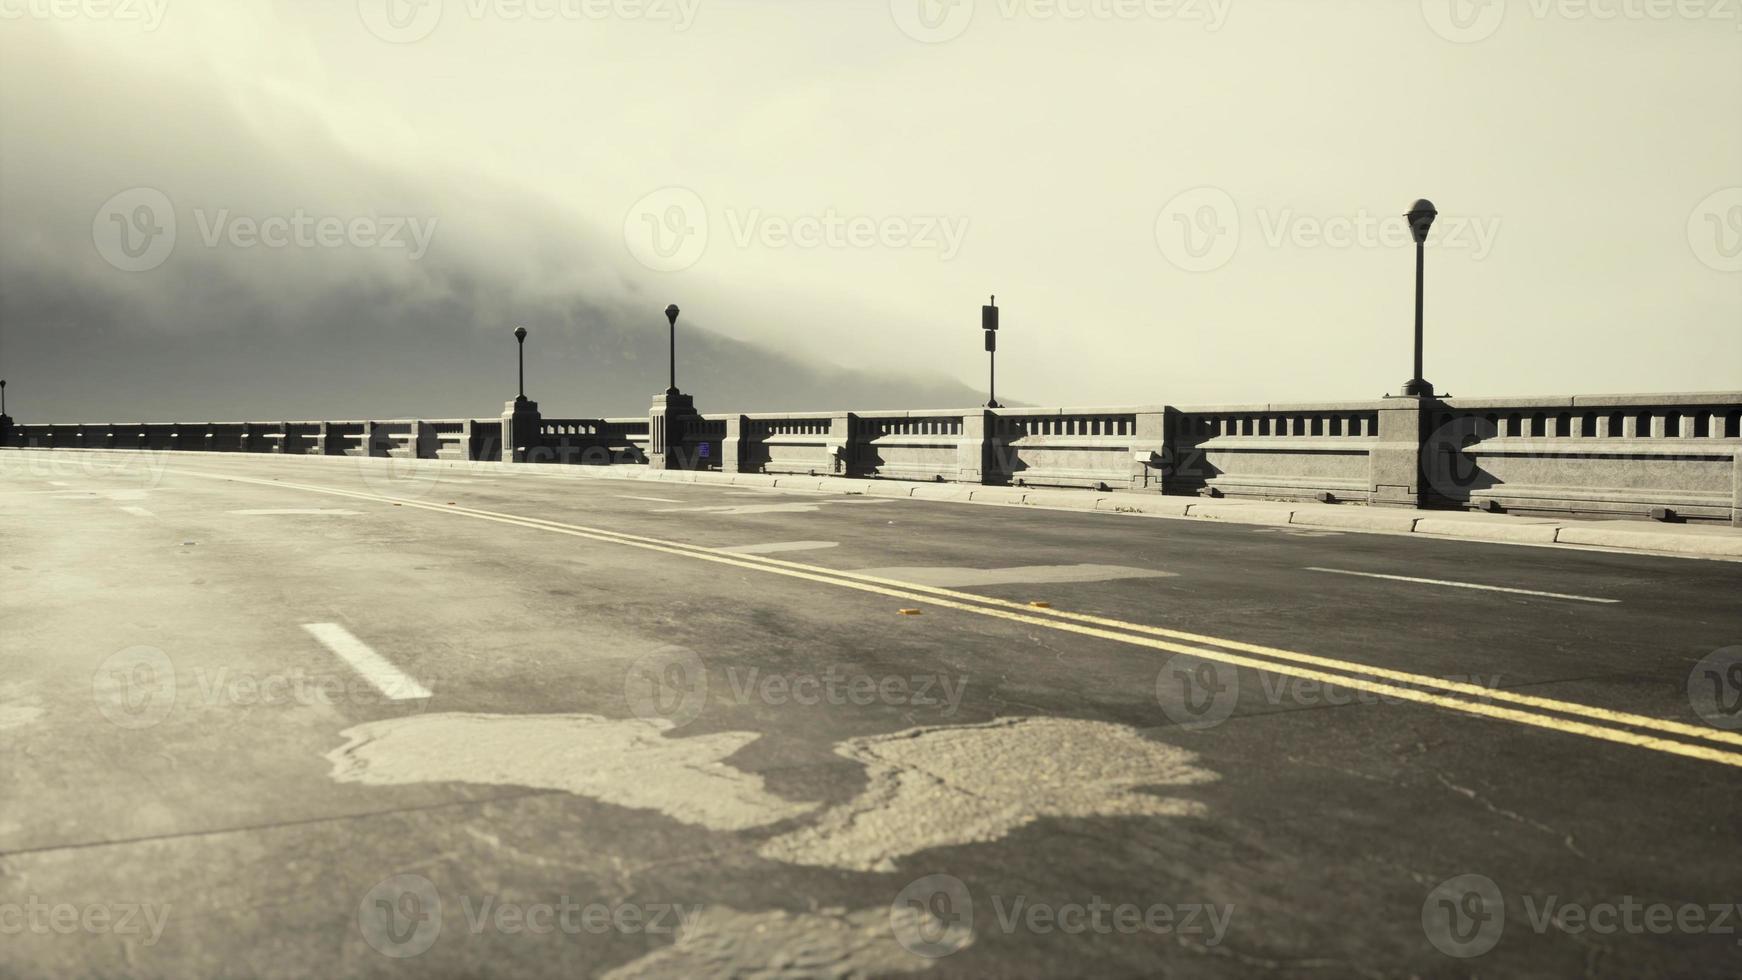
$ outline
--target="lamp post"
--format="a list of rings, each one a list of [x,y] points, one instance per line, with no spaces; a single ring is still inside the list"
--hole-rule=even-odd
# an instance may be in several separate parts
[[[670,328],[670,341],[669,345],[670,363],[669,385],[666,393],[673,395],[680,393],[675,383],[675,324],[681,312],[677,304],[670,304],[665,311]]]
[[[999,312],[996,306],[996,296],[992,295],[990,305],[982,307],[982,324],[985,340],[985,349],[989,355],[989,399],[987,407],[995,409],[1000,407],[995,398],[995,357],[997,346],[997,332],[999,328]]]
[[[0,379],[0,416],[5,415],[4,396],[4,390],[7,382],[3,379]]]
[[[517,402],[525,403],[526,399],[524,387],[524,343],[528,333],[524,326],[519,326],[513,331],[518,345],[519,379],[519,391]]]
[[[1416,247],[1415,325],[1414,330],[1414,369],[1412,377],[1403,387],[1402,394],[1407,397],[1434,397],[1434,387],[1423,378],[1423,308],[1425,255],[1424,248],[1428,233],[1438,213],[1430,200],[1422,199],[1415,202],[1406,216]]]

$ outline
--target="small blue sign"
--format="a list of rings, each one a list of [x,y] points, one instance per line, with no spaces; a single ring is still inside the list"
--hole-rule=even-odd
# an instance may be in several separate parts
[[[701,443],[699,447],[699,458],[704,459],[710,459],[710,444],[706,443]]]

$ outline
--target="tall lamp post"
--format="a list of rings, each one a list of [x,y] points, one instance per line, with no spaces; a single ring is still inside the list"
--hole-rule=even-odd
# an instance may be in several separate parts
[[[985,340],[985,349],[989,355],[989,399],[987,407],[995,409],[1000,407],[995,398],[995,357],[997,346],[997,332],[999,328],[999,311],[996,305],[996,296],[992,295],[990,305],[982,307],[982,324]]]
[[[524,345],[528,332],[524,326],[519,326],[513,331],[518,344],[519,380],[519,391],[517,402],[522,403],[527,401],[524,388]]]
[[[0,416],[5,415],[4,396],[4,390],[7,382],[3,379],[0,379]]]
[[[665,311],[670,328],[669,357],[670,366],[669,385],[666,393],[673,395],[680,393],[675,383],[675,324],[681,312],[677,304],[670,304]]]
[[[1406,216],[1416,247],[1415,325],[1414,330],[1414,369],[1412,377],[1403,387],[1402,394],[1407,397],[1434,397],[1434,387],[1423,378],[1423,308],[1425,253],[1424,248],[1428,233],[1437,215],[1437,211],[1431,201],[1422,199],[1415,202]]]

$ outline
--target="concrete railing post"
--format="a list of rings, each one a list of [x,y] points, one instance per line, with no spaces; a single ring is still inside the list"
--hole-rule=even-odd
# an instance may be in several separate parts
[[[1164,411],[1140,412],[1135,415],[1129,485],[1132,490],[1150,489],[1163,490],[1163,463],[1170,456],[1167,438],[1166,416]]]
[[[963,413],[957,456],[958,483],[983,484],[991,474],[987,472],[989,458],[994,449],[992,445],[995,428],[995,416],[989,410],[976,410]]]
[[[832,413],[829,419],[829,432],[826,443],[827,462],[829,475],[842,476],[848,475],[856,453],[854,442],[857,417],[853,413]]]
[[[419,420],[412,422],[411,441],[412,457],[416,459],[433,459],[437,457],[438,443],[435,426],[431,422]]]
[[[682,441],[686,424],[697,416],[692,395],[662,392],[654,396],[649,416],[649,440],[647,452],[650,466],[654,469],[688,469],[691,461],[682,458]]]
[[[1370,503],[1375,506],[1418,507],[1422,501],[1422,446],[1424,435],[1424,423],[1432,400],[1411,396],[1390,397],[1378,412],[1377,441],[1372,447],[1369,462],[1369,481]]]
[[[745,472],[744,461],[743,433],[748,421],[742,414],[727,417],[725,433],[722,440],[721,461],[722,473],[736,473]]]
[[[1733,448],[1732,479],[1732,487],[1731,526],[1742,528],[1742,444]]]
[[[541,416],[536,402],[525,399],[515,399],[505,403],[501,424],[500,460],[504,462],[525,463],[533,452],[540,447],[540,432]]]

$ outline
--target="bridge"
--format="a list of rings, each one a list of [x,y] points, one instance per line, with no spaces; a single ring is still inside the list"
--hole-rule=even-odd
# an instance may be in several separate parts
[[[1737,772],[1742,765],[1742,393],[1490,399],[1399,398],[1325,404],[711,414],[662,394],[644,419],[555,419],[519,398],[493,419],[3,424],[0,537],[6,544],[0,726],[6,753],[0,862],[7,967],[29,975],[1000,975],[1406,975],[1736,972]]]

